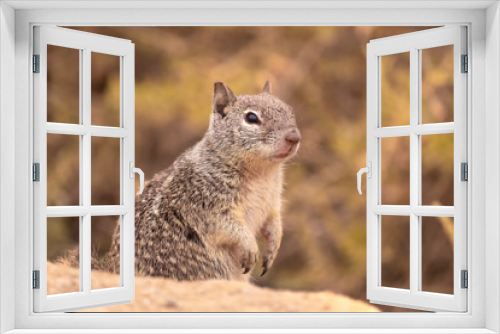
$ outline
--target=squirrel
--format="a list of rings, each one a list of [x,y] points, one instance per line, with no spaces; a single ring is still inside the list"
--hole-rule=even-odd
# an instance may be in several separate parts
[[[281,203],[284,163],[296,154],[301,140],[293,109],[271,93],[271,87],[268,80],[259,95],[235,95],[230,88],[220,81],[214,84],[213,104],[209,127],[203,138],[177,158],[169,168],[157,174],[146,185],[142,194],[135,197],[135,272],[144,275],[161,276],[178,280],[224,279],[229,280],[249,280],[249,273],[256,264],[259,251],[257,239],[262,237],[265,243],[262,255],[262,276],[268,271],[276,257],[282,238]],[[112,263],[119,263],[119,225],[114,233],[108,259]]]

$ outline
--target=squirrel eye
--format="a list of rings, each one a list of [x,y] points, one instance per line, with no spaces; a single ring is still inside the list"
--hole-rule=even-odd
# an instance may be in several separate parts
[[[250,124],[260,124],[260,121],[258,117],[255,113],[250,112],[246,114],[245,117],[246,122]]]

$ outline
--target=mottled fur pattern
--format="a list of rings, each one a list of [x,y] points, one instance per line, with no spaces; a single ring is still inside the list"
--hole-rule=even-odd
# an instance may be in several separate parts
[[[270,93],[270,87],[268,82],[260,95],[235,95],[224,83],[215,83],[214,100],[209,129],[201,141],[178,157],[171,167],[155,175],[146,185],[143,194],[136,196],[135,233],[135,261],[137,274],[160,276],[182,280],[219,279],[249,279],[247,273],[255,266],[259,252],[256,238],[263,237],[266,245],[262,255],[263,274],[270,268],[278,252],[282,235],[282,225],[280,213],[283,172],[282,164],[296,153],[300,138],[292,109]],[[109,258],[119,261],[119,233],[115,232]],[[248,112],[254,114],[258,119],[251,115],[249,120]]]

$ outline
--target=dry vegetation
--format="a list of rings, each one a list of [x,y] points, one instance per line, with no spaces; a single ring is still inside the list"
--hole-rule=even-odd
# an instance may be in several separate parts
[[[413,27],[87,27],[78,29],[132,40],[136,47],[136,165],[144,170],[147,179],[166,167],[186,148],[201,138],[208,124],[214,81],[224,81],[238,94],[258,93],[268,77],[274,83],[274,93],[295,108],[304,140],[298,156],[287,168],[283,219],[285,227],[282,247],[274,266],[264,278],[256,281],[257,285],[279,289],[338,292],[357,299],[365,299],[366,267],[366,201],[356,190],[356,171],[365,166],[366,154],[366,44],[372,39],[419,30]],[[431,220],[423,226],[426,253],[422,255],[425,285],[432,291],[445,291],[451,286],[453,263],[449,230],[453,221]],[[78,154],[74,144],[61,136],[49,141],[49,161],[62,161],[49,168],[49,205],[66,205],[78,202]],[[445,135],[433,140],[425,140],[423,166],[423,200],[446,205],[453,201],[453,185],[445,175],[451,171],[452,143]],[[92,124],[108,125],[116,123],[119,90],[116,59],[96,56],[92,61]],[[92,148],[92,204],[116,204],[119,199],[119,151],[115,140],[96,141]],[[70,102],[78,99],[78,91],[68,89],[78,81],[78,73],[74,60],[62,50],[54,50],[49,56],[49,69],[60,67],[49,75],[49,120],[57,121],[76,111]],[[450,62],[445,49],[425,58],[423,65],[434,70],[425,76],[425,121],[445,121],[449,119],[450,101]],[[403,56],[386,59],[384,67],[389,76],[383,76],[383,124],[404,125],[408,118],[408,66]],[[408,285],[409,228],[402,219],[385,225],[382,268],[384,284],[391,286]],[[404,204],[409,195],[407,138],[383,141],[384,185],[382,191],[384,204]],[[78,242],[78,224],[52,219],[49,223],[49,254],[53,258]],[[93,217],[92,239],[102,252],[106,250],[116,217]],[[241,286],[251,292],[272,293],[252,286]],[[139,297],[142,285],[137,285]]]

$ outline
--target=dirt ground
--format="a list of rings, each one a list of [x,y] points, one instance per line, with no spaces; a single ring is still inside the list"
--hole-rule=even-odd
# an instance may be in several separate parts
[[[377,308],[364,301],[357,300],[332,292],[305,292],[285,290],[276,290],[258,287],[250,283],[234,281],[212,281],[181,282],[155,277],[137,276],[135,282],[135,298],[131,303],[88,310],[84,312],[379,312]],[[77,268],[69,267],[63,264],[57,264],[49,262],[47,266],[48,272],[48,293],[53,294],[63,292],[78,291],[79,272]],[[119,281],[118,275],[92,270],[92,289],[102,289],[116,286]]]

